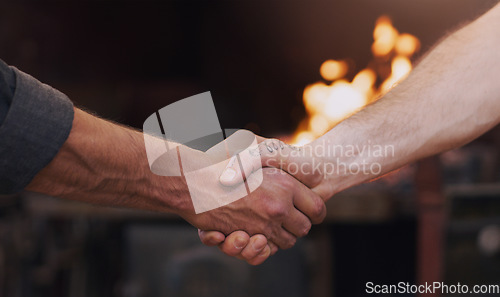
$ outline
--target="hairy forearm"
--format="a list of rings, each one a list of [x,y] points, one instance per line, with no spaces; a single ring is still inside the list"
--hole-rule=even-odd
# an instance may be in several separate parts
[[[263,234],[271,241],[281,248],[289,248],[294,244],[297,236],[302,236],[308,232],[312,221],[319,222],[324,218],[325,210],[322,199],[293,178],[268,168],[261,171],[261,178],[252,175],[247,184],[231,188],[223,187],[219,182],[220,175],[226,165],[226,142],[213,148],[211,153],[198,151],[182,145],[157,138],[151,135],[144,137],[143,133],[98,118],[75,108],[75,115],[70,135],[54,159],[38,174],[26,189],[58,197],[103,205],[134,208],[175,213],[200,230],[217,230],[227,234],[237,230],[243,230],[250,234]],[[145,140],[148,144],[149,157],[155,156],[151,167],[164,177],[154,174],[151,169],[146,150]],[[162,147],[176,148],[163,153]],[[194,205],[201,206],[201,211],[196,212]],[[295,208],[294,202],[301,207],[301,212]],[[174,172],[185,176],[171,176]],[[252,192],[248,193],[248,188],[253,188]]]
[[[67,140],[52,162],[37,175],[26,189],[58,197],[104,205],[128,207],[167,212],[183,213],[193,209],[185,181],[182,177],[164,177],[153,174],[149,167],[144,144],[144,138],[141,132],[106,121],[75,108],[75,115],[71,132]]]
[[[500,84],[496,81],[500,74],[500,34],[496,31],[500,26],[500,6],[498,5],[487,13],[472,23],[449,36],[429,53],[406,79],[378,101],[341,123],[315,142],[310,146],[339,144],[345,146],[353,145],[359,148],[372,148],[361,153],[345,156],[325,156],[323,162],[334,162],[379,164],[382,169],[369,172],[354,174],[348,170],[342,170],[327,176],[323,187],[327,187],[331,195],[346,188],[369,180],[398,168],[412,161],[457,147],[467,143],[498,124],[500,117]],[[385,148],[383,154],[373,154],[378,145]]]

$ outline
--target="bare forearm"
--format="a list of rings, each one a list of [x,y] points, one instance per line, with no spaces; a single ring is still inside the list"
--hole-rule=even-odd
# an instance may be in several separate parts
[[[496,32],[500,25],[500,5],[497,6],[475,21],[451,35],[430,52],[415,69],[408,78],[396,87],[380,100],[340,124],[316,141],[312,146],[328,144],[352,145],[373,149],[360,154],[345,156],[335,156],[335,160],[350,163],[380,164],[381,171],[353,174],[346,172],[336,173],[328,177],[330,195],[334,193],[384,174],[415,160],[466,144],[472,140],[498,124],[500,117],[500,85],[497,80],[500,75],[500,35]],[[373,153],[376,145],[384,147],[390,146],[394,149],[385,150],[382,155]],[[332,156],[327,156],[325,162],[333,162]]]
[[[141,132],[126,128],[93,116],[76,108],[72,130],[67,140],[52,162],[38,174],[26,189],[59,197],[105,205],[129,207],[168,212],[182,212],[192,208],[187,187],[183,178],[179,177],[162,177],[153,174],[149,168],[144,145],[144,138]]]

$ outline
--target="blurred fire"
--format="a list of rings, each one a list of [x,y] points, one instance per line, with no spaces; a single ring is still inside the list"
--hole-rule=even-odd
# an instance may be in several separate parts
[[[358,72],[350,82],[344,77],[349,71],[349,65],[346,61],[327,60],[320,66],[320,74],[326,82],[322,81],[309,85],[304,89],[303,100],[308,115],[300,124],[293,137],[292,144],[302,145],[310,142],[325,133],[338,123],[376,99],[386,92],[399,81],[406,77],[412,69],[412,64],[410,60],[413,54],[419,50],[420,42],[415,36],[405,33],[400,34],[393,26],[391,20],[386,16],[382,16],[377,19],[373,33],[374,41],[371,48],[374,58],[368,67]]]

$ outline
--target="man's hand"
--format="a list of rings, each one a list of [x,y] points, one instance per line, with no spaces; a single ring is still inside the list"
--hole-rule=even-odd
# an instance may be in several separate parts
[[[320,223],[326,214],[326,210],[323,200],[316,194],[292,177],[276,168],[258,168],[252,163],[247,165],[260,157],[247,155],[252,159],[228,160],[228,157],[242,149],[246,152],[252,148],[256,148],[255,135],[248,131],[240,130],[224,141],[214,146],[205,153],[182,145],[177,145],[176,149],[170,149],[171,153],[166,153],[151,163],[157,174],[170,174],[169,169],[173,159],[178,159],[180,163],[180,170],[189,192],[192,204],[177,212],[187,221],[201,230],[217,230],[227,235],[236,230],[242,230],[251,235],[262,234],[279,247],[285,249],[294,245],[297,237],[305,236],[311,227],[311,223]],[[231,186],[225,186],[220,183],[220,177],[225,168],[237,168],[241,164],[245,167],[253,167],[251,172],[244,168],[249,174],[244,182],[235,183]],[[163,140],[155,138],[147,138],[149,143]],[[149,147],[165,147],[163,142]],[[176,144],[167,143],[170,148]]]
[[[312,189],[319,185],[323,181],[324,177],[323,166],[318,166],[323,164],[322,158],[316,155],[313,145],[307,145],[300,147],[293,146],[285,143],[277,139],[267,139],[259,138],[260,142],[257,147],[249,148],[238,154],[242,161],[243,175],[240,166],[230,161],[220,177],[220,183],[226,186],[235,186],[243,181],[243,176],[247,177],[257,170],[263,167],[272,167],[281,169],[294,177],[308,187]]]
[[[326,209],[322,199],[304,185],[289,175],[276,168],[262,168],[263,180],[261,185],[247,196],[234,202],[219,208],[199,214],[195,214],[191,211],[180,215],[193,225],[202,230],[217,230],[227,235],[236,230],[242,230],[251,235],[262,234],[270,241],[274,243],[280,248],[284,249],[292,247],[295,243],[297,237],[305,236],[309,231],[312,223],[320,223],[326,215]],[[213,195],[210,193],[217,193],[217,189],[206,188],[207,195]],[[252,175],[248,177],[248,181],[252,182]]]
[[[242,183],[244,178],[251,175],[255,170],[260,170],[261,167],[274,167],[282,169],[298,180],[304,185],[319,193],[325,193],[321,186],[324,174],[321,166],[318,168],[314,168],[314,163],[321,163],[321,159],[315,156],[313,150],[313,146],[296,147],[286,144],[279,140],[273,139],[260,139],[261,142],[257,148],[249,148],[238,155],[242,159],[243,175],[240,167],[234,162],[230,162],[221,175],[220,182],[226,186],[234,186]],[[271,242],[266,245],[267,241],[265,237],[261,235],[255,235],[251,237],[246,233],[241,231],[234,232],[226,237],[222,233],[215,231],[199,231],[200,240],[206,245],[211,246],[218,245],[221,250],[229,256],[233,256],[246,261],[250,264],[255,265],[261,264],[271,255],[277,252],[277,247]],[[330,197],[321,197],[325,200]]]
[[[320,184],[313,186],[316,193],[327,198],[345,189],[378,177],[409,163],[466,144],[500,123],[500,107],[499,103],[500,85],[494,78],[500,76],[500,55],[498,49],[500,42],[500,36],[497,29],[500,25],[500,3],[485,14],[445,39],[426,55],[408,77],[380,99],[349,118],[343,121],[317,140],[310,147],[325,149],[334,144],[348,145],[361,149],[354,154],[335,156],[327,156],[324,160],[325,164],[339,164],[376,165],[377,170],[370,170],[366,173],[352,172],[347,168],[325,173]],[[369,149],[388,145],[390,149],[378,154],[374,153]],[[290,172],[290,167],[279,166]]]
[[[199,235],[202,242],[208,246],[218,246],[220,250],[226,254],[248,262],[250,265],[259,265],[265,261],[270,256],[274,254],[278,251],[278,247],[271,242],[268,242],[265,236],[261,234],[258,234],[251,237],[244,231],[236,231],[225,237],[222,233],[215,231],[203,231],[199,230]]]
[[[305,235],[309,230],[312,222],[320,222],[324,217],[326,212],[324,204],[320,197],[296,180],[277,169],[262,169],[263,180],[261,186],[247,196],[225,206],[199,214],[195,214],[186,179],[180,176],[158,176],[150,170],[146,154],[143,133],[103,120],[75,108],[75,117],[70,135],[52,162],[37,174],[26,189],[58,197],[104,205],[136,208],[155,211],[176,213],[201,230],[218,230],[227,234],[240,229],[251,235],[262,234],[281,248],[290,248],[295,242],[297,237]],[[195,190],[209,201],[213,201],[232,190],[219,184],[219,177],[227,162],[203,171],[201,178],[192,184]],[[206,153],[183,147],[182,165],[184,169],[204,161],[208,162]],[[160,161],[162,166],[173,167],[179,164],[178,155],[168,155]],[[254,177],[250,176],[247,183],[255,185]],[[156,139],[163,144],[164,139]]]

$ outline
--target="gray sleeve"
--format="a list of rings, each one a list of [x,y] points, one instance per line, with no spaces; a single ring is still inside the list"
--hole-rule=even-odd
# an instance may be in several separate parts
[[[10,106],[15,88],[15,76],[14,72],[5,62],[0,59],[0,126],[1,126]]]
[[[74,115],[73,105],[66,95],[43,83],[13,67],[16,78],[16,87],[9,110],[0,128],[0,194],[10,194],[18,192],[25,188],[38,172],[46,166],[55,156],[67,138],[71,129]]]

